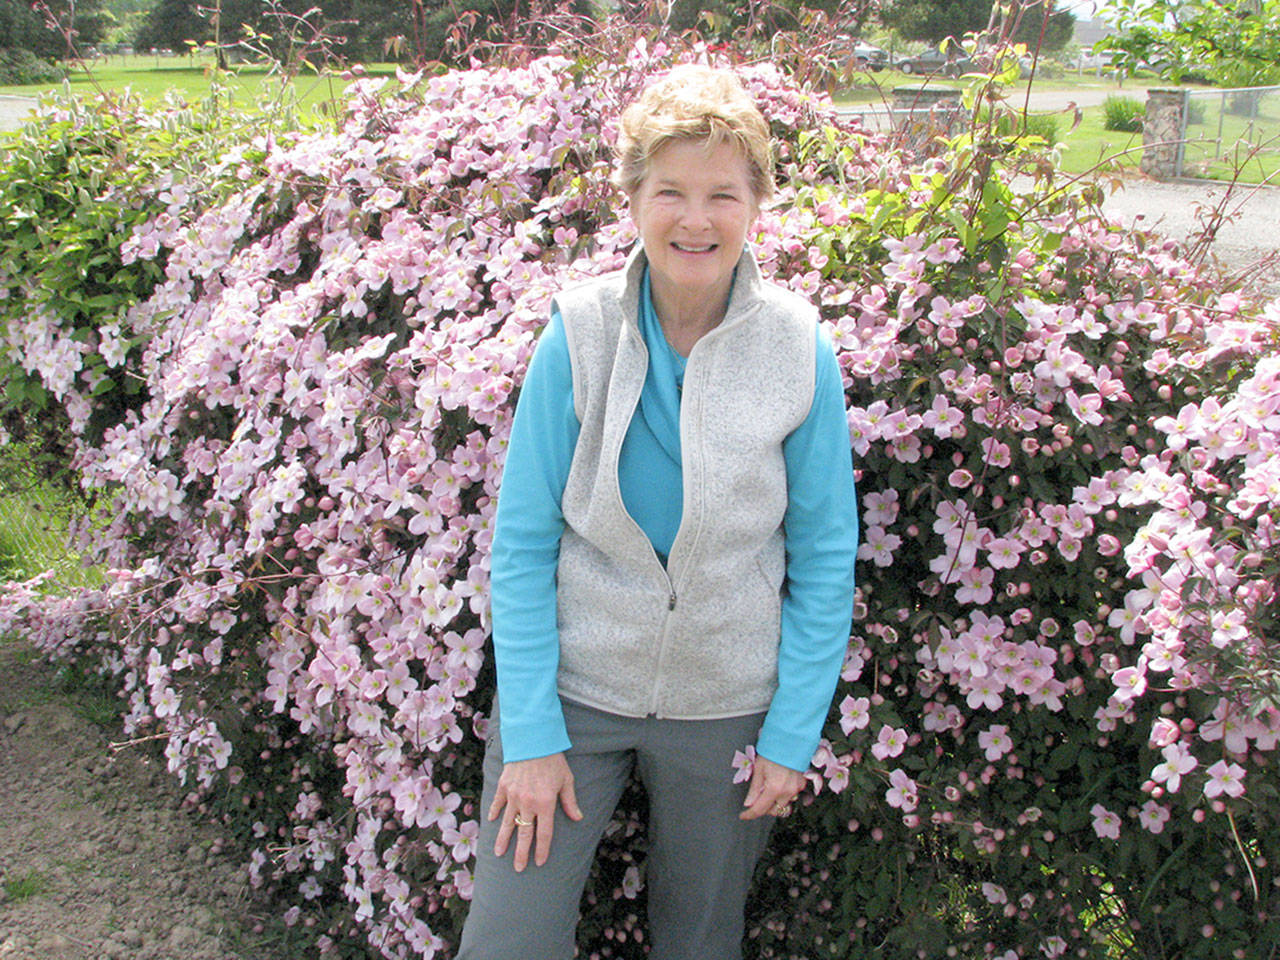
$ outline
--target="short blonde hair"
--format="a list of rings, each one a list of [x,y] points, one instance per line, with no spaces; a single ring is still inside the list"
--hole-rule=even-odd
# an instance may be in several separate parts
[[[759,204],[771,198],[774,188],[769,132],[766,121],[737,77],[730,71],[689,64],[677,67],[649,87],[622,113],[616,144],[618,161],[613,180],[628,196],[636,194],[648,173],[650,159],[672,140],[702,140],[712,149],[724,142],[734,143],[747,161],[753,198]]]

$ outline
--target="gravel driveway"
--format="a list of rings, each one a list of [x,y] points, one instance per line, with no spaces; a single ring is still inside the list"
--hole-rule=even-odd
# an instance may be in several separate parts
[[[1227,185],[1213,182],[1188,180],[1165,182],[1134,178],[1126,181],[1120,189],[1105,200],[1103,209],[1122,223],[1148,229],[1175,239],[1186,239],[1199,232],[1208,213],[1220,205],[1227,218],[1220,228],[1211,252],[1228,273],[1250,269],[1264,257],[1280,253],[1280,186],[1253,187],[1243,184],[1230,189]],[[1255,277],[1250,285],[1266,296],[1280,296],[1280,263],[1272,263],[1269,269]]]

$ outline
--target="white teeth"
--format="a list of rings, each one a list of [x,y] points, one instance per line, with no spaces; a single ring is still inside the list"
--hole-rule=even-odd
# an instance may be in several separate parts
[[[678,243],[672,243],[676,248],[684,252],[697,253],[708,252],[714,248],[715,244],[710,244],[700,247],[696,247],[685,245]]]

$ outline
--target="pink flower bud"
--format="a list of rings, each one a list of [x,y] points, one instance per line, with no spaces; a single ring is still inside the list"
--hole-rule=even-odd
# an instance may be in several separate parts
[[[1177,724],[1167,718],[1161,717],[1154,722],[1149,739],[1150,745],[1155,748],[1161,748],[1177,741],[1181,732]]]

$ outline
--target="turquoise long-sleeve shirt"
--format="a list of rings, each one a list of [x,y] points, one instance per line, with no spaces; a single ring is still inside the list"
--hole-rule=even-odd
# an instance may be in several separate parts
[[[491,598],[504,757],[511,762],[565,751],[570,746],[556,685],[559,647],[556,612],[556,576],[560,539],[566,525],[560,505],[580,429],[574,406],[570,355],[562,319],[555,311],[541,337],[521,389],[505,463],[492,551]],[[832,346],[816,325],[815,397],[806,419],[784,442],[788,499],[783,525],[788,575],[782,605],[777,687],[755,747],[759,754],[790,769],[805,770],[816,748],[844,658],[850,628],[858,525],[852,463],[841,376]],[[653,307],[646,273],[638,318],[650,359],[647,378],[620,453],[619,478],[623,503],[665,564],[684,511],[679,414],[685,359],[669,345]]]

